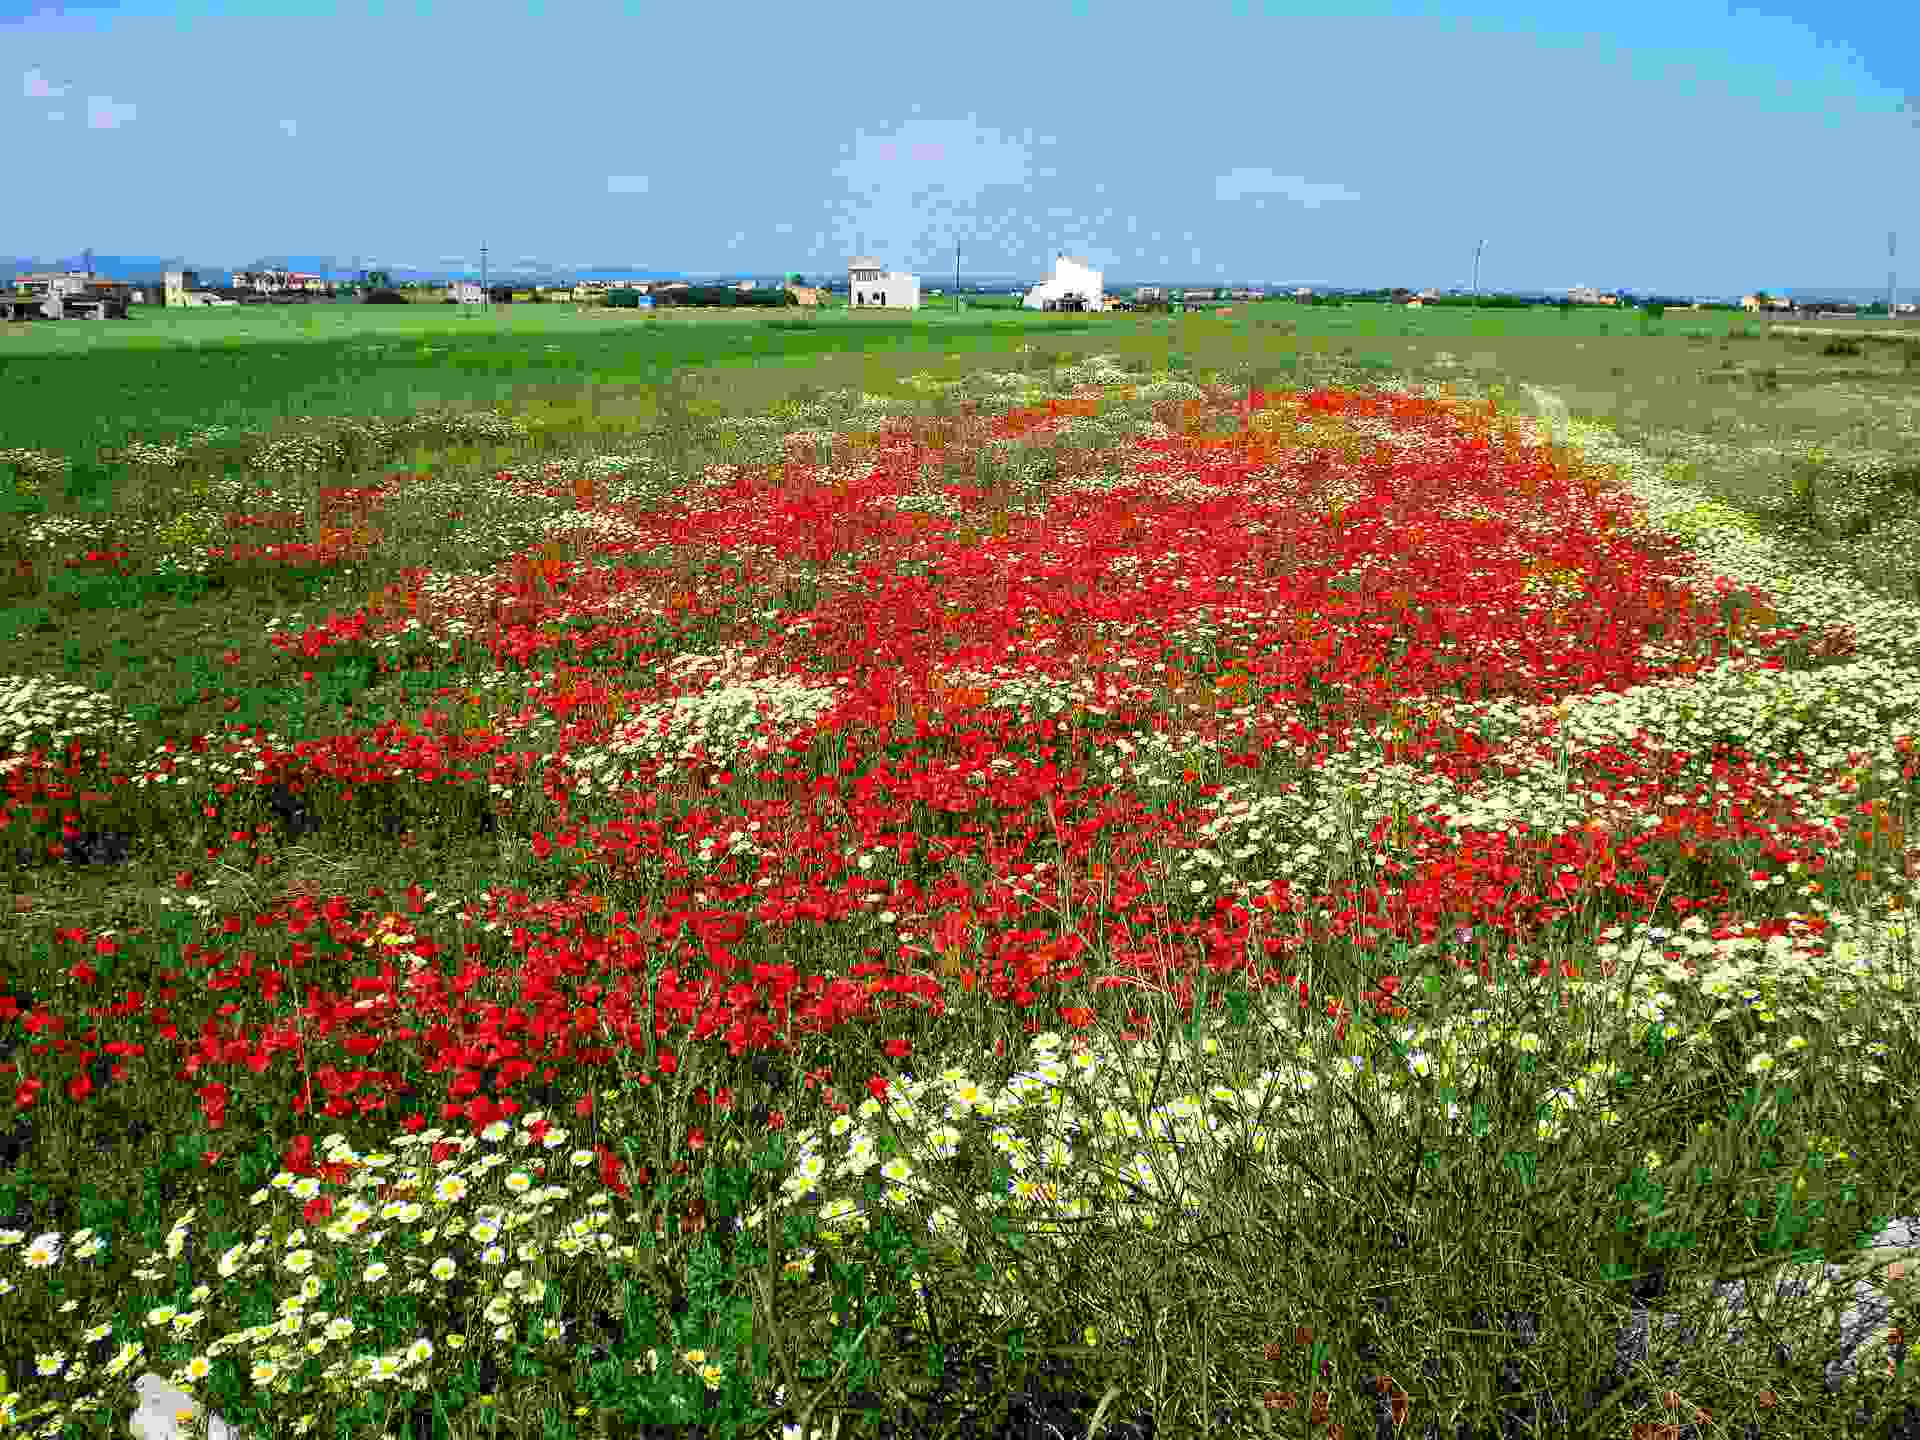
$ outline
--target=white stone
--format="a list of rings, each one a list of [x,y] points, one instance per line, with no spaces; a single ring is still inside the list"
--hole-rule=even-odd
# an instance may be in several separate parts
[[[138,1378],[134,1387],[141,1400],[128,1426],[134,1440],[186,1440],[190,1433],[189,1426],[197,1427],[201,1408],[192,1398],[159,1375],[149,1372]],[[239,1434],[216,1414],[207,1429],[208,1440],[240,1440]],[[188,1425],[182,1425],[177,1418],[182,1411],[193,1412]]]

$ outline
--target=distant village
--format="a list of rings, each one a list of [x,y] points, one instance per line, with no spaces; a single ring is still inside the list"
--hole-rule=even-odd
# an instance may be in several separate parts
[[[0,320],[125,319],[134,305],[178,308],[310,303],[315,301],[432,299],[462,305],[556,302],[625,305],[642,308],[701,302],[737,303],[753,292],[751,303],[917,310],[924,304],[918,275],[888,268],[875,256],[855,256],[847,262],[846,276],[807,286],[797,275],[782,287],[749,279],[708,286],[686,281],[576,280],[562,284],[490,285],[464,280],[395,283],[381,270],[362,271],[348,282],[296,270],[264,268],[228,272],[225,284],[209,284],[195,270],[168,270],[146,282],[110,279],[87,269],[24,273],[0,294]],[[1049,276],[1023,291],[964,286],[959,294],[1023,294],[1023,308],[1045,311],[1100,312],[1146,309],[1175,311],[1274,300],[1308,303],[1338,299],[1366,299],[1413,308],[1459,302],[1472,292],[1386,287],[1372,291],[1137,285],[1130,293],[1108,292],[1102,272],[1085,259],[1060,253]],[[1575,286],[1562,295],[1540,294],[1517,297],[1526,303],[1611,307],[1732,308],[1729,302],[1693,297],[1636,296]],[[1888,314],[1887,307],[1837,300],[1795,299],[1762,291],[1741,297],[1739,308],[1780,318]],[[1920,313],[1920,304],[1898,303],[1893,314]],[[938,288],[923,293],[941,298]]]

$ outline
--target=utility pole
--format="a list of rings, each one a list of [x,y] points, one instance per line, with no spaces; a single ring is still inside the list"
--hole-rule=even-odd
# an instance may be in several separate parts
[[[954,289],[956,314],[961,309],[960,295],[960,250],[959,243],[956,237],[956,251]]]
[[[1889,243],[1889,281],[1887,305],[1889,320],[1893,321],[1896,317],[1895,303],[1896,299],[1894,262],[1897,232],[1890,230],[1888,239]]]
[[[1482,239],[1476,247],[1474,266],[1473,286],[1474,302],[1476,309],[1479,295],[1479,285],[1478,278],[1481,254],[1486,240]]]

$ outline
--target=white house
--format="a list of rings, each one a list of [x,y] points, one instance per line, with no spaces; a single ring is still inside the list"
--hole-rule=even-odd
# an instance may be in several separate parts
[[[449,298],[458,303],[467,304],[477,304],[484,303],[484,297],[481,287],[477,282],[465,281],[456,281],[449,287]]]
[[[854,307],[880,306],[916,310],[920,307],[920,283],[917,276],[903,272],[883,272],[877,259],[863,256],[849,259],[849,304]]]
[[[91,270],[70,271],[61,272],[33,272],[16,277],[16,288],[52,298],[80,294],[94,283],[97,277]]]
[[[1106,309],[1102,272],[1092,269],[1086,260],[1062,254],[1057,254],[1053,277],[1032,287],[1026,294],[1024,308],[1046,310],[1063,308],[1061,302],[1077,297],[1087,311],[1100,311]]]

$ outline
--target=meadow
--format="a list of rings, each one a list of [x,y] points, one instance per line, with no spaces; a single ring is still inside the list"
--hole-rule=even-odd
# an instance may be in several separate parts
[[[433,407],[537,409],[542,395],[601,396],[658,384],[687,369],[811,367],[823,355],[924,347],[929,332],[947,349],[1008,348],[1031,328],[1087,329],[1084,318],[923,310],[916,318],[876,311],[625,310],[559,304],[480,306],[320,304],[207,309],[134,308],[126,322],[0,324],[0,411],[9,417],[1,448],[51,453],[87,464],[137,438],[150,443],[177,443],[197,428],[220,426],[250,433],[313,414],[396,419]]]
[[[0,870],[0,1065],[14,1097],[0,1140],[0,1429],[104,1438],[158,1392],[253,1436],[1016,1435],[1889,1436],[1920,1412],[1907,1345],[1910,1259],[1875,1239],[1920,1206],[1913,940],[1920,635],[1920,384],[1896,339],[1844,350],[1735,321],[1615,335],[1603,318],[1255,307],[1230,317],[847,317],[800,330],[714,317],[563,319],[518,306],[502,321],[362,310],[330,332],[231,312],[173,332],[0,350],[0,466]],[[1867,1341],[1837,1355],[1838,1301],[1863,1279],[1886,1297]],[[106,392],[137,394],[127,418],[82,415]]]

